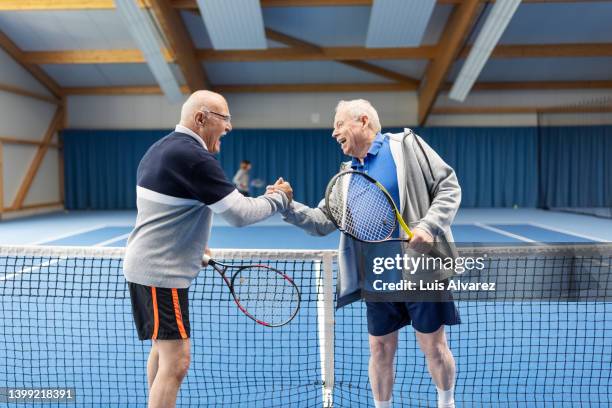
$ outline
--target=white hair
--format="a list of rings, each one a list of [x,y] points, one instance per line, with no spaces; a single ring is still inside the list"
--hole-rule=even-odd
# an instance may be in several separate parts
[[[377,133],[381,131],[381,126],[378,113],[369,101],[362,99],[356,99],[347,101],[341,100],[336,107],[336,114],[341,110],[346,110],[350,114],[353,119],[357,120],[363,116],[367,116],[369,120],[369,127]]]

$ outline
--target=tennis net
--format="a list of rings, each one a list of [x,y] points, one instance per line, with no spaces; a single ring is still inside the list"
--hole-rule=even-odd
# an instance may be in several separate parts
[[[612,245],[581,247],[567,246],[462,249],[462,255],[488,254],[485,273],[488,280],[500,277],[519,284],[523,294],[499,300],[487,296],[456,301],[463,324],[447,328],[450,345],[457,362],[456,402],[461,406],[609,406],[611,402],[612,299],[609,295],[612,253]],[[334,284],[337,268],[336,251],[282,251],[224,250],[214,252],[216,260],[228,263],[266,263],[292,275],[302,292],[302,305],[297,318],[287,326],[272,329],[257,325],[239,312],[223,282],[212,269],[203,270],[190,290],[190,316],[192,332],[192,364],[180,392],[178,406],[253,407],[363,407],[372,404],[368,381],[368,343],[365,307],[361,301],[334,311]],[[0,387],[10,388],[73,387],[77,406],[144,406],[146,402],[146,362],[150,342],[138,342],[132,319],[129,296],[121,270],[122,248],[0,247]],[[396,364],[395,406],[435,407],[436,393],[411,330],[402,330]],[[50,401],[35,406],[57,406]]]

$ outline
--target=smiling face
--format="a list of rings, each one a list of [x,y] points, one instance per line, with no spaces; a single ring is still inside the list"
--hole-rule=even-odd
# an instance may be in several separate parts
[[[366,115],[362,115],[357,119],[353,117],[347,109],[339,109],[335,115],[334,124],[334,128],[332,136],[340,145],[343,153],[349,156],[361,159],[365,157],[370,147],[375,134],[368,126],[369,120]]]

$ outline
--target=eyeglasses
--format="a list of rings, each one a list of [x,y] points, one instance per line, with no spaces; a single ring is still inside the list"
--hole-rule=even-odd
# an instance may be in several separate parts
[[[208,110],[204,110],[200,112],[206,113],[210,113],[216,116],[224,121],[229,124],[231,123],[231,115],[224,115],[217,112],[212,111]]]

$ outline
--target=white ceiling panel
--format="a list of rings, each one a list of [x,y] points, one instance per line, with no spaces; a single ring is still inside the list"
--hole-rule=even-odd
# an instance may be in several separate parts
[[[197,0],[198,6],[212,44],[213,48],[221,50],[244,49],[265,49],[267,45],[264,29],[262,12],[259,0],[235,0],[231,1],[221,0]]]
[[[206,29],[203,22],[198,13],[191,11],[182,11],[181,15],[187,29],[190,34],[193,43],[196,49],[211,49],[212,45]],[[267,44],[268,48],[282,48],[287,47],[283,44],[281,44],[274,41],[267,40]]]
[[[0,12],[0,29],[6,33],[17,45],[20,49],[28,51],[89,49],[123,49],[136,48],[135,44],[115,10],[85,10],[81,11],[37,11],[15,12]]]
[[[210,80],[214,85],[237,84],[273,84],[296,83],[342,83],[365,82],[387,83],[392,82],[374,74],[369,73],[331,61],[317,62],[310,61],[306,62],[293,61],[295,62],[246,62],[242,63],[228,62],[213,62],[205,63],[206,71]]]
[[[366,46],[373,48],[408,47],[415,47],[420,45],[436,4],[436,0],[374,0],[370,17],[366,41]]]

